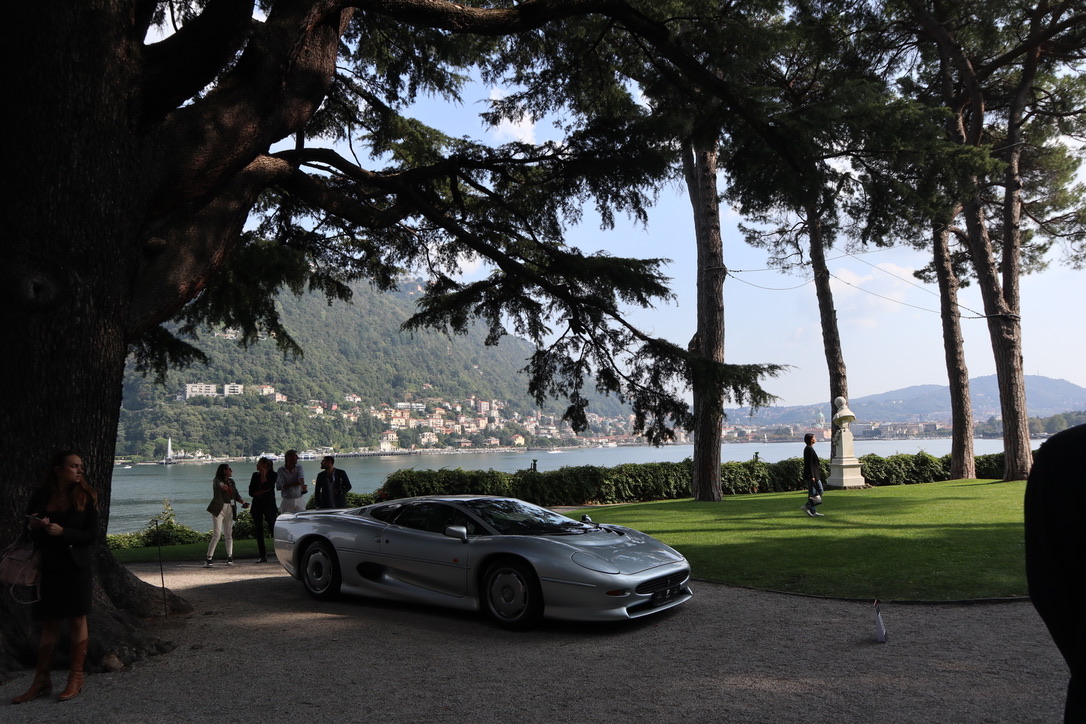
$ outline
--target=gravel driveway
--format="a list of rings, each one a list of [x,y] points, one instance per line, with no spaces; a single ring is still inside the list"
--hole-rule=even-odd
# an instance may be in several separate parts
[[[871,604],[812,599],[698,582],[692,602],[658,616],[612,625],[547,622],[537,630],[520,634],[497,629],[479,615],[360,599],[323,603],[312,600],[278,565],[242,561],[232,568],[203,569],[198,562],[166,564],[165,584],[194,604],[195,612],[183,618],[152,623],[157,635],[178,645],[174,652],[142,662],[118,673],[89,675],[83,694],[67,704],[43,698],[18,706],[0,705],[3,722],[348,722],[492,724],[578,722],[860,722],[1047,723],[1061,721],[1066,667],[1031,605],[1025,602],[969,605],[882,605],[890,642],[875,643]],[[0,687],[5,702],[29,685],[29,673]],[[159,585],[158,566],[132,565],[139,577]]]

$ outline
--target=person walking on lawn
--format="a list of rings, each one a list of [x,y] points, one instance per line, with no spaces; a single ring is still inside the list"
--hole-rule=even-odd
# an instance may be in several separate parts
[[[805,447],[803,456],[804,466],[804,480],[807,485],[808,498],[802,508],[808,516],[821,518],[824,514],[815,511],[815,506],[822,504],[823,485],[820,478],[821,474],[820,462],[817,454],[814,449],[815,441],[815,434],[807,433],[804,437]]]

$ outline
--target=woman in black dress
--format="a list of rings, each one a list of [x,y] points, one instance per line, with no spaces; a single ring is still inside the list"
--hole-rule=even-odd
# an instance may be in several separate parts
[[[251,498],[251,506],[250,510],[254,527],[254,532],[257,542],[259,555],[257,563],[267,563],[267,556],[264,527],[266,523],[269,533],[273,530],[275,520],[278,514],[275,497],[275,484],[277,475],[273,468],[271,459],[262,456],[257,463],[257,471],[252,474],[248,490]]]
[[[29,690],[12,700],[13,704],[29,701],[51,691],[50,671],[53,649],[57,641],[61,620],[68,619],[71,644],[71,663],[67,686],[57,699],[63,702],[80,694],[84,679],[83,667],[88,645],[87,615],[91,607],[92,571],[92,547],[98,532],[97,494],[85,479],[82,458],[77,454],[64,450],[54,456],[47,470],[44,483],[32,493],[27,509],[27,525],[36,547],[41,553],[40,600],[32,605],[32,618],[42,624],[35,678]]]

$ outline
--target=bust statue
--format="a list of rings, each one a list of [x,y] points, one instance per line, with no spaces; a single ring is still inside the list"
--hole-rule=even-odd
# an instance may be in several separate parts
[[[855,416],[847,405],[847,401],[843,396],[839,396],[834,400],[834,404],[837,409],[833,416],[832,420],[834,427],[838,427],[844,430],[848,430],[851,422],[855,421]]]

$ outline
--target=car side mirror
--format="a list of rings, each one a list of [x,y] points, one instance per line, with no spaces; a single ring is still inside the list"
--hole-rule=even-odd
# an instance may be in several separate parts
[[[588,514],[583,514],[580,519],[582,523],[590,524],[594,522],[593,521]]]
[[[444,535],[458,539],[463,543],[468,543],[468,535],[467,528],[461,525],[447,526],[444,531]]]

